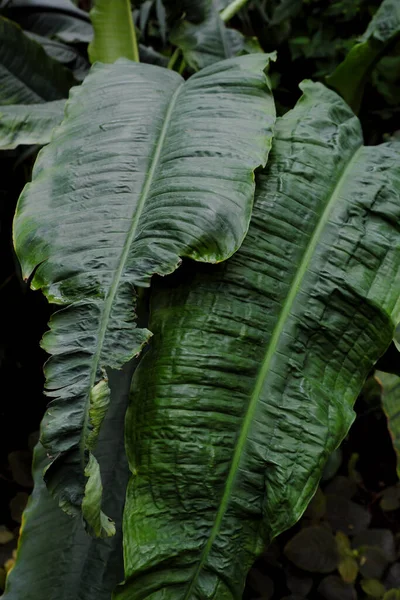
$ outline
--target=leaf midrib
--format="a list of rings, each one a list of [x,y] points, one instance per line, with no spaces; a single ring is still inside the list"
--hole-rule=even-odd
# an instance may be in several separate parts
[[[90,378],[90,382],[88,394],[94,386],[110,316],[113,304],[128,257],[131,246],[136,234],[137,228],[144,209],[159,161],[173,112],[180,92],[184,84],[183,81],[175,91],[168,105],[163,124],[157,143],[149,171],[141,193],[134,217],[126,239],[118,266],[105,301],[102,316],[99,327],[99,334],[96,352],[93,359],[93,363]],[[89,421],[89,395],[85,407],[85,415],[80,448],[82,464],[84,464],[84,460],[86,444],[86,432]]]
[[[276,351],[287,320],[308,268],[323,231],[328,221],[341,189],[349,173],[352,169],[364,146],[360,146],[355,152],[343,171],[338,182],[331,193],[325,208],[311,237],[305,251],[284,304],[273,332],[259,372],[238,439],[235,447],[229,472],[227,478],[225,487],[210,535],[202,552],[198,566],[191,580],[187,591],[182,600],[190,600],[194,588],[214,542],[219,532],[223,518],[227,509],[241,459],[242,454],[265,381],[268,375],[272,359]]]

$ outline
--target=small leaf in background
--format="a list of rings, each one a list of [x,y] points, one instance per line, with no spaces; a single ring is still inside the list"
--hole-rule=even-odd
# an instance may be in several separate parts
[[[313,585],[313,581],[312,577],[308,576],[294,568],[290,566],[285,570],[286,578],[286,584],[291,593],[300,595],[301,597],[305,597],[311,590]]]
[[[31,473],[32,453],[27,451],[15,451],[8,454],[8,461],[12,476],[15,482],[24,487],[31,488],[33,487],[33,481]]]
[[[400,589],[393,589],[386,592],[383,597],[383,600],[400,600]]]
[[[326,510],[326,498],[324,494],[320,488],[318,488],[315,494],[307,508],[304,514],[305,517],[313,521],[318,521],[324,517]]]
[[[382,598],[386,591],[384,585],[377,579],[363,579],[360,584],[363,591],[369,596],[373,598]]]
[[[11,541],[14,537],[12,532],[10,532],[4,525],[0,525],[0,545],[2,545],[6,544]]]
[[[380,506],[383,511],[387,512],[396,510],[400,508],[400,485],[399,483],[394,486],[390,486],[383,491],[382,496],[380,502]]]
[[[336,569],[339,558],[335,539],[331,532],[323,527],[319,526],[311,526],[302,530],[293,537],[285,546],[284,552],[288,559],[296,566],[306,571],[322,573],[329,573]]]
[[[18,492],[14,498],[10,502],[10,510],[12,519],[18,523],[21,523],[22,514],[26,506],[29,496],[26,492]]]
[[[324,487],[325,494],[341,496],[350,500],[355,494],[357,490],[357,485],[354,480],[344,476],[338,475]]]
[[[322,476],[322,481],[327,481],[333,478],[338,470],[342,462],[343,457],[341,449],[337,448],[329,457],[325,465],[324,470]]]
[[[355,482],[357,484],[362,484],[362,478],[360,474],[356,468],[359,458],[359,454],[357,453],[353,453],[350,458],[348,464],[348,474],[349,478]]]
[[[334,575],[330,575],[322,580],[318,587],[318,591],[321,596],[326,600],[356,600],[357,596],[356,591],[353,585],[345,583],[340,577]]]
[[[382,389],[382,407],[388,422],[388,427],[392,440],[393,446],[397,459],[397,473],[400,477],[400,402],[400,377],[396,375],[385,373],[377,370],[376,375]]]
[[[360,573],[363,577],[380,579],[388,565],[388,562],[383,552],[379,548],[373,547],[367,547],[363,549],[360,549],[359,553],[360,565]]]
[[[327,507],[325,518],[335,531],[341,531],[349,535],[354,535],[362,531],[367,528],[371,520],[371,515],[365,508],[343,497],[331,494],[326,495]]]
[[[400,590],[400,563],[397,562],[391,565],[386,575],[384,582],[388,590],[389,589],[395,588]]]
[[[341,559],[338,566],[338,570],[340,575],[344,582],[351,584],[355,582],[357,578],[359,567],[358,569],[358,564],[355,558],[350,556],[348,556],[342,559]]]
[[[257,593],[256,597],[260,600],[271,600],[273,596],[274,592],[274,583],[271,578],[264,574],[257,568],[254,568],[250,571],[248,580],[253,590]]]
[[[396,559],[395,542],[393,534],[389,529],[369,529],[357,535],[353,541],[353,547],[358,548],[375,547],[379,549],[385,557],[388,562],[392,562]]]

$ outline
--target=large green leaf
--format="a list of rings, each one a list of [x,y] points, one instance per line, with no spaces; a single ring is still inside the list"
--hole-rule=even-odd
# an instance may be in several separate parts
[[[50,141],[52,132],[55,127],[61,123],[64,114],[65,100],[57,100],[52,102],[33,104],[10,105],[0,106],[0,150],[12,149],[21,144],[37,144],[41,145],[46,144]]]
[[[119,368],[140,351],[151,333],[135,327],[134,286],[148,286],[152,275],[173,273],[184,256],[200,261],[219,262],[231,255],[240,245],[247,230],[253,204],[255,168],[267,161],[274,120],[274,104],[264,70],[269,59],[264,55],[250,55],[219,63],[184,81],[177,73],[153,66],[138,64],[122,59],[112,65],[96,64],[80,88],[74,88],[67,104],[65,120],[53,135],[52,142],[40,152],[33,174],[33,182],[27,185],[18,203],[14,227],[16,249],[25,279],[32,277],[32,288],[42,290],[50,301],[70,307],[53,315],[50,330],[43,339],[43,347],[53,356],[46,365],[47,395],[56,398],[49,407],[41,439],[53,460],[45,472],[49,487],[65,511],[75,514],[83,507],[87,521],[99,536],[113,533],[100,509],[99,489],[91,484],[98,478],[97,465],[88,455],[95,445],[95,435],[109,400],[103,374],[106,367]]]
[[[7,7],[6,12],[7,16],[20,24],[22,28],[42,36],[56,39],[65,43],[87,43],[91,41],[93,33],[88,14],[78,8],[69,0],[14,0]]]
[[[22,31],[18,25],[7,19],[0,17],[0,105],[9,104],[32,104],[60,99],[66,97],[71,86],[76,83],[71,71],[63,66],[58,62],[49,57],[38,43],[28,38]]]
[[[392,440],[397,459],[397,473],[400,478],[400,378],[398,375],[377,371],[376,375],[382,387],[382,406],[388,421],[388,427]]]
[[[218,12],[219,0],[210,0],[207,12],[203,21],[199,23],[183,20],[171,31],[170,41],[181,49],[186,62],[195,70],[199,70],[215,62],[247,52],[263,52],[255,39],[246,39],[244,35],[238,31],[227,27]]]
[[[371,21],[360,42],[353,47],[345,59],[327,79],[327,83],[338,91],[354,110],[358,111],[361,103],[365,85],[370,72],[380,59],[396,41],[400,36],[400,2],[396,0],[384,0]]]
[[[107,416],[100,436],[97,452],[107,490],[104,500],[104,507],[115,519],[118,533],[112,539],[100,540],[88,536],[80,519],[72,519],[62,512],[55,500],[49,495],[43,480],[43,469],[50,463],[45,450],[39,442],[35,450],[33,467],[35,484],[34,490],[24,513],[16,564],[9,575],[4,600],[109,600],[113,588],[123,577],[121,521],[128,473],[123,436],[123,424],[132,370],[131,364],[121,374],[111,373],[110,386],[115,399]]]
[[[158,283],[158,291],[153,292],[150,327],[154,334],[150,349],[135,372],[126,433],[132,477],[128,489],[124,517],[125,584],[116,594],[117,600],[194,600],[240,599],[247,571],[265,543],[294,523],[301,515],[315,491],[327,457],[344,437],[354,417],[352,406],[372,365],[390,344],[400,308],[400,145],[391,144],[364,148],[360,124],[346,103],[336,94],[320,84],[303,83],[304,94],[295,108],[278,121],[268,166],[258,178],[255,205],[248,234],[240,250],[222,266],[194,266],[191,262],[174,276]]]
[[[113,63],[119,58],[124,57],[134,61],[139,61],[138,49],[136,39],[135,28],[133,23],[130,0],[114,0],[111,2],[108,0],[95,0],[93,7],[91,10],[90,15],[94,30],[94,38],[89,45],[89,56],[92,63],[99,61],[105,63]]]

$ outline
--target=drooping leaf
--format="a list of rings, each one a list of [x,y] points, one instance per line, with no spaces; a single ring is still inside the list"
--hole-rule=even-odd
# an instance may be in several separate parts
[[[100,435],[96,453],[101,466],[106,492],[104,499],[104,509],[115,519],[117,534],[111,539],[94,539],[87,535],[80,519],[72,519],[61,511],[57,503],[50,495],[43,480],[43,469],[50,463],[45,450],[39,442],[35,450],[33,467],[35,487],[27,507],[24,513],[16,564],[8,576],[6,592],[2,600],[48,600],[54,598],[64,600],[109,600],[113,587],[123,579],[122,540],[121,522],[128,471],[125,455],[123,435],[123,424],[132,370],[130,364],[121,374],[111,373],[110,382],[113,399]]]
[[[382,407],[386,415],[388,423],[388,428],[392,439],[393,447],[396,453],[397,459],[397,472],[400,478],[400,378],[398,375],[388,374],[377,370],[376,375],[382,387]]]
[[[344,437],[354,418],[352,406],[372,365],[390,344],[399,311],[400,273],[400,148],[396,143],[364,148],[360,124],[346,103],[335,93],[318,84],[303,83],[304,94],[295,108],[277,122],[273,147],[267,168],[259,175],[251,226],[241,249],[223,265],[201,267],[188,263],[183,271],[153,286],[150,326],[154,334],[149,352],[144,356],[134,376],[126,435],[132,474],[124,513],[125,583],[114,596],[119,600],[153,598],[193,600],[240,598],[247,571],[265,543],[294,523],[302,514],[315,491],[327,457]]]
[[[68,94],[70,87],[76,83],[71,71],[55,60],[49,57],[38,43],[28,38],[22,31],[18,25],[7,19],[0,17],[0,105],[11,104],[33,104],[65,98]]]
[[[383,0],[381,5],[371,21],[360,42],[353,47],[345,59],[327,79],[327,83],[339,92],[342,96],[355,111],[359,110],[367,79],[371,71],[380,59],[396,41],[400,36],[400,3],[396,0]]]
[[[337,568],[339,561],[339,555],[335,539],[332,533],[324,527],[320,526],[310,526],[303,529],[292,538],[286,545],[284,551],[287,558],[297,567],[309,572],[324,573],[329,573],[333,571]]]
[[[42,145],[47,144],[50,140],[53,129],[62,122],[66,100],[56,100],[56,101],[37,104],[30,104],[10,105],[0,106],[0,150],[16,148],[19,144],[37,144]]]
[[[41,36],[58,40],[65,43],[89,43],[93,36],[93,30],[87,13],[79,9],[69,0],[14,0],[7,7],[6,12],[7,16],[13,20],[19,23],[22,28]]]
[[[135,61],[139,61],[135,30],[132,17],[131,6],[130,0],[114,0],[111,2],[108,0],[95,0],[93,7],[90,12],[90,16],[94,30],[94,39],[90,42],[88,50],[90,61],[93,63],[97,61],[105,63],[112,63],[122,57]]]
[[[25,31],[25,34],[30,38],[39,43],[48,55],[63,64],[71,70],[76,78],[80,81],[85,77],[90,67],[89,62],[82,55],[76,47],[30,32]]]
[[[186,82],[175,72],[122,59],[112,65],[96,65],[80,87],[73,90],[66,108],[66,118],[53,135],[52,142],[41,151],[33,172],[33,182],[27,185],[19,201],[14,226],[16,248],[25,279],[33,276],[32,287],[43,291],[49,300],[69,307],[53,315],[50,330],[43,339],[43,348],[53,356],[46,366],[47,394],[55,399],[49,407],[42,431],[42,440],[52,459],[46,471],[48,486],[65,510],[73,514],[80,511],[87,482],[82,470],[89,461],[88,450],[95,445],[89,434],[96,423],[89,411],[91,390],[103,379],[106,367],[119,368],[139,352],[151,333],[135,327],[134,286],[148,286],[153,273],[168,274],[175,270],[184,256],[201,261],[220,262],[236,251],[245,236],[253,204],[255,168],[266,162],[271,142],[275,110],[264,70],[269,58],[264,55],[251,55],[220,63],[197,74]],[[85,502],[85,514],[100,515],[99,497],[91,493],[95,510]]]
[[[227,27],[222,19],[216,6],[218,0],[211,0],[204,20],[200,22],[192,22],[186,19],[180,22],[172,31],[170,37],[171,42],[180,48],[187,64],[195,70],[199,70],[215,62],[238,55],[242,53],[263,52],[256,39],[246,39],[244,35],[237,30]]]

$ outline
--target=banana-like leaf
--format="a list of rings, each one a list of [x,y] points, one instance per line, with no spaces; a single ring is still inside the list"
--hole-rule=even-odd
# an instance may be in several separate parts
[[[114,401],[105,420],[96,453],[101,466],[107,491],[104,501],[104,507],[115,518],[117,533],[112,539],[92,539],[85,531],[80,519],[72,519],[61,510],[56,502],[50,495],[43,481],[43,469],[50,463],[45,450],[40,443],[36,446],[33,467],[35,486],[27,507],[24,513],[16,563],[8,577],[4,600],[49,600],[53,598],[60,600],[109,600],[113,587],[123,579],[122,538],[121,523],[128,472],[123,439],[123,424],[133,366],[129,365],[121,374],[110,373],[110,385]]]
[[[382,387],[382,406],[388,421],[388,428],[392,439],[393,445],[397,458],[397,473],[400,478],[400,377],[396,375],[385,373],[387,372],[376,371],[376,376]]]
[[[210,0],[161,0],[167,12],[170,22],[174,22],[183,16],[193,22],[200,22],[205,19],[209,6]],[[144,4],[147,0],[140,0],[137,4]]]
[[[38,35],[55,39],[65,43],[89,43],[93,37],[93,33],[88,14],[78,8],[69,0],[13,0],[6,9],[6,15],[20,24],[23,29],[30,31]]]
[[[60,99],[66,97],[71,86],[77,83],[73,76],[72,72],[48,56],[40,45],[26,36],[18,25],[7,19],[0,17],[0,105],[11,104],[32,104]]]
[[[82,55],[76,47],[62,43],[58,41],[27,31],[24,33],[30,38],[39,43],[45,51],[47,55],[62,63],[72,71],[76,79],[80,81],[84,79],[90,67],[89,63]]]
[[[356,113],[359,109],[363,95],[366,82],[372,69],[393,44],[400,38],[400,2],[396,0],[384,0],[371,21],[360,42],[353,47],[345,59],[327,79],[327,83],[339,92]]]
[[[139,58],[135,30],[132,17],[131,6],[130,0],[114,0],[111,2],[108,0],[95,0],[93,7],[90,12],[90,16],[94,30],[94,37],[90,44],[88,50],[91,63],[98,61],[105,63],[113,63],[119,58],[124,57],[137,62]]]
[[[35,144],[42,145],[46,144],[50,141],[52,132],[55,127],[61,123],[64,114],[65,100],[57,100],[52,102],[33,104],[10,105],[0,106],[0,150],[16,148],[19,144]]]
[[[268,166],[258,178],[255,204],[249,232],[240,250],[227,263],[217,266],[187,264],[187,268],[161,283],[153,295],[150,324],[154,337],[133,378],[132,405],[128,410],[126,440],[132,474],[124,512],[125,583],[115,594],[117,600],[217,600],[240,599],[247,571],[264,544],[299,519],[316,489],[326,459],[346,434],[354,417],[352,406],[370,369],[390,344],[400,309],[400,145],[364,147],[360,123],[344,100],[321,84],[302,83],[304,94],[295,108],[278,121]]]
[[[33,182],[27,185],[19,200],[14,225],[16,249],[25,279],[32,277],[32,288],[41,288],[51,302],[70,306],[52,316],[51,329],[43,338],[43,348],[53,356],[46,365],[47,395],[54,397],[43,426],[42,441],[52,459],[45,475],[49,488],[65,511],[75,514],[81,510],[96,535],[112,535],[112,527],[100,510],[99,488],[92,485],[99,476],[97,465],[89,456],[95,444],[96,435],[109,400],[103,374],[107,367],[118,369],[139,352],[151,333],[135,327],[134,286],[148,286],[152,275],[173,273],[183,257],[206,262],[220,262],[235,252],[242,243],[250,219],[255,188],[254,170],[267,160],[276,112],[265,71],[267,55],[251,55],[221,62],[185,80],[173,71],[121,59],[112,65],[96,64],[80,87],[73,89],[66,107],[66,118],[40,154],[33,171]]]
[[[215,62],[238,55],[242,53],[263,52],[256,39],[248,39],[239,31],[226,27],[219,13],[217,0],[210,0],[210,2],[205,19],[199,23],[183,20],[172,30],[170,38],[171,42],[182,50],[186,63],[195,70],[199,70]]]

